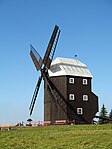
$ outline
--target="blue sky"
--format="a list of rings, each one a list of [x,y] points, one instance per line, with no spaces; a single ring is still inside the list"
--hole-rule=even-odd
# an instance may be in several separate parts
[[[99,99],[99,109],[104,103],[109,113],[112,108],[112,92],[111,88],[112,80],[112,71],[111,67],[112,59],[112,1],[110,0],[59,0],[55,1],[51,0],[0,0],[0,123],[16,123],[22,121],[26,121],[29,117],[29,112],[28,110],[31,99],[39,74],[37,72],[29,55],[29,45],[31,44],[35,47],[42,57],[43,57],[53,29],[54,25],[56,24],[61,28],[61,33],[54,59],[55,58],[58,57],[75,58],[75,54],[78,55],[77,59],[78,59],[86,64],[90,70],[93,76],[92,85],[93,91],[98,95]],[[42,84],[36,104],[33,114],[31,118],[35,120],[43,120],[43,84]]]

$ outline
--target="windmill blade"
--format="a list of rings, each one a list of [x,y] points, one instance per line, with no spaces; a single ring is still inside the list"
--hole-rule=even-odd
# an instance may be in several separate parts
[[[42,63],[42,58],[41,57],[32,45],[30,45],[30,55],[37,70],[37,71],[41,69]]]
[[[50,66],[50,65],[52,61],[55,51],[59,37],[60,33],[59,27],[56,25],[55,25],[52,35],[47,48],[43,61],[43,62],[46,68],[47,67],[49,70]]]
[[[37,97],[40,86],[42,79],[42,75],[41,75],[38,80],[34,93],[32,99],[29,110],[30,110],[30,116],[32,114],[33,110],[35,104],[36,98]]]

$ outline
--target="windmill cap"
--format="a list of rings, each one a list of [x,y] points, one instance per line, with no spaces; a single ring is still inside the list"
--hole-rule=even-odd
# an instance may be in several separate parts
[[[91,73],[85,64],[80,61],[76,59],[72,59],[68,58],[57,57],[51,64],[51,66],[49,72],[48,70],[49,74],[50,77],[55,76],[63,76],[67,75],[76,76],[84,77],[88,77],[92,78],[92,74]]]

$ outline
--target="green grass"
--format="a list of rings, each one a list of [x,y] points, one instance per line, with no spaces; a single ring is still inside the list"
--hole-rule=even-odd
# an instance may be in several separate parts
[[[52,126],[28,127],[18,127],[14,130],[6,131],[8,130],[0,131],[0,149],[112,149],[112,125],[110,124],[106,125],[76,125]]]

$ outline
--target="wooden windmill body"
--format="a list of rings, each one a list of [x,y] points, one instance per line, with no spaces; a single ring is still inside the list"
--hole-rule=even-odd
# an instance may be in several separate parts
[[[52,63],[49,72],[49,76],[52,81],[64,97],[67,101],[68,102],[73,106],[74,110],[71,109],[68,104],[65,103],[60,100],[61,102],[61,104],[64,109],[64,110],[59,106],[59,104],[54,101],[52,101],[52,97],[50,96],[48,90],[47,91],[47,86],[45,83],[44,90],[44,117],[46,121],[49,120],[53,121],[58,120],[62,120],[73,121],[77,124],[82,123],[93,123],[93,119],[95,115],[98,111],[98,98],[92,91],[92,76],[89,70],[85,64],[76,59],[63,58],[57,57]],[[66,113],[64,112],[65,109]],[[75,109],[75,113],[74,111]]]

